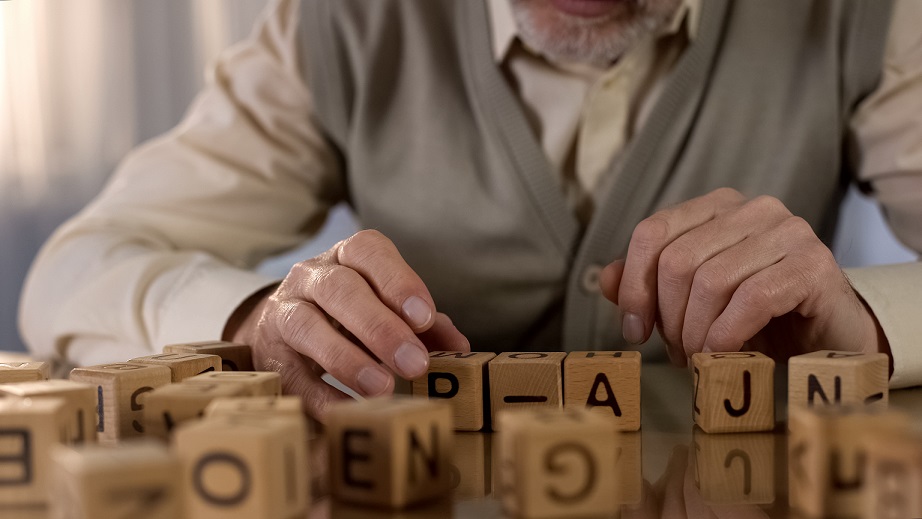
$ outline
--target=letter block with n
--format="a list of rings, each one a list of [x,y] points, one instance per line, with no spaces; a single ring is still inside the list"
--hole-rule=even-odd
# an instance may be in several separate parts
[[[441,401],[399,397],[395,398],[377,398],[336,404],[330,408],[327,418],[327,437],[329,442],[330,490],[333,497],[348,502],[373,505],[397,509],[444,495],[450,490],[452,469],[451,463],[453,430],[451,405]]]
[[[869,354],[826,350],[822,350],[789,358],[788,407],[843,406],[868,405],[874,407],[887,408],[888,402],[889,360],[885,353]]]
[[[756,352],[725,352],[721,353],[697,353],[692,356],[693,384],[693,415],[695,423],[706,433],[768,431],[774,429],[774,361],[763,354]]]
[[[594,412],[613,417],[618,431],[638,431],[641,424],[641,403],[640,388],[641,354],[635,351],[578,351],[569,353],[564,362],[564,408],[588,408]]]
[[[489,416],[489,393],[486,366],[497,355],[489,352],[466,352],[434,351],[429,353],[430,363],[427,376],[412,382],[412,396],[434,399],[445,399],[452,407],[455,430],[478,431],[484,428],[485,418]]]
[[[618,511],[620,483],[617,479],[617,458],[618,434],[613,417],[583,409],[532,408],[505,410],[499,414],[500,429],[497,446],[499,458],[498,476],[499,486],[498,491],[505,517],[537,518],[560,517],[609,516]]]

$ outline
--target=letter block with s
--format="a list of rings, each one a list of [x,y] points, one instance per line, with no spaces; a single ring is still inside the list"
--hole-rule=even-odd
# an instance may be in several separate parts
[[[692,356],[693,384],[693,415],[695,423],[706,433],[770,431],[775,426],[774,407],[774,361],[763,354],[756,352],[727,352],[723,353],[697,353]]]
[[[412,383],[412,395],[432,399],[444,399],[453,407],[454,429],[464,431],[479,431],[485,427],[485,417],[489,417],[489,393],[486,366],[497,355],[489,352],[463,352],[435,351],[429,353],[430,363],[426,377],[418,379]]]

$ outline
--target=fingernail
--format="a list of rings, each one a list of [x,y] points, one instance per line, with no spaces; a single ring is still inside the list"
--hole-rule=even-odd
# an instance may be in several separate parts
[[[645,331],[645,326],[643,320],[637,314],[631,313],[625,313],[622,320],[622,331],[624,339],[629,343],[636,345],[643,342]]]
[[[415,378],[425,373],[428,367],[428,355],[417,345],[410,343],[403,343],[397,350],[394,355],[394,362],[399,371],[407,378]]]
[[[432,316],[432,310],[429,304],[421,298],[417,296],[411,296],[404,301],[402,308],[403,316],[410,326],[415,329],[425,326],[430,320]]]
[[[365,367],[358,373],[357,378],[358,385],[361,391],[367,396],[376,396],[381,394],[386,391],[390,383],[390,377],[384,370],[378,367]]]

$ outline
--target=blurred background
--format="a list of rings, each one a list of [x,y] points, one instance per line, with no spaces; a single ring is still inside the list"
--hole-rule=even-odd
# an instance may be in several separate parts
[[[265,0],[0,0],[0,350],[24,349],[16,324],[19,293],[29,265],[43,242],[59,224],[76,212],[96,194],[127,151],[139,143],[164,132],[177,123],[202,84],[206,65],[231,43],[246,37]],[[843,267],[910,261],[916,256],[896,242],[884,223],[878,207],[852,189],[845,204],[833,250]],[[319,237],[303,248],[265,262],[260,270],[282,276],[295,261],[315,255],[357,229],[346,208],[337,206]]]

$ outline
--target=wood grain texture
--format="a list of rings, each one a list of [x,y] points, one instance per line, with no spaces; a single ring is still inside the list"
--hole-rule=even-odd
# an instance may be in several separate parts
[[[564,390],[564,408],[587,407],[594,412],[601,413],[613,418],[617,429],[623,431],[638,431],[641,425],[641,397],[640,393],[641,353],[634,351],[575,351],[569,353],[564,362],[563,374]]]
[[[757,433],[709,434],[696,427],[693,434],[692,450],[695,464],[695,483],[704,501],[710,504],[769,504],[775,501],[775,436],[769,432]]]
[[[692,356],[693,384],[693,421],[706,433],[771,431],[774,427],[774,360],[758,352],[734,352],[730,353],[697,353]]]
[[[28,399],[6,398],[0,400],[0,458],[3,462],[0,471],[0,513],[4,507],[45,505],[48,501],[52,470],[50,452],[52,446],[66,441],[70,436],[69,426],[70,420],[65,401],[59,398]]]
[[[22,360],[11,360],[4,362],[0,362],[0,384],[48,380],[51,372],[50,366],[47,362]]]
[[[823,350],[789,358],[788,407],[809,407],[825,405],[867,405],[873,407],[886,408],[889,400],[889,361],[886,353],[868,354]]]
[[[128,363],[134,363],[160,365],[166,366],[171,370],[172,382],[177,383],[189,378],[203,373],[221,371],[221,358],[216,355],[210,355],[190,353],[165,353],[154,355],[141,357],[129,360]]]
[[[143,421],[146,435],[166,441],[175,427],[185,422],[202,418],[208,405],[214,400],[221,397],[231,397],[245,395],[248,389],[242,384],[191,384],[179,383],[157,388],[147,394],[143,412]]]
[[[6,395],[21,398],[59,398],[65,402],[65,406],[70,419],[68,443],[76,445],[87,443],[95,443],[97,439],[97,388],[91,385],[72,381],[55,379],[50,380],[0,385],[0,397]]]
[[[864,499],[864,517],[871,519],[891,519],[913,517],[922,517],[922,436],[919,432],[897,431],[886,431],[880,435],[864,437],[864,446],[867,451],[866,488]]]
[[[255,371],[250,345],[221,341],[203,342],[176,344],[167,345],[163,349],[163,353],[191,353],[217,355],[221,357],[222,371]]]
[[[214,399],[205,409],[205,417],[243,414],[268,415],[279,415],[297,418],[304,418],[300,396],[287,395],[286,396],[230,397],[222,397]]]
[[[559,352],[505,352],[500,354],[488,364],[491,417],[492,428],[495,432],[501,427],[497,420],[498,413],[508,409],[553,408],[561,409],[563,405],[562,365],[567,353]]]
[[[429,368],[426,376],[412,382],[412,395],[418,397],[444,400],[452,406],[455,429],[462,431],[480,431],[487,422],[485,414],[489,412],[488,386],[486,366],[497,355],[489,352],[452,352],[434,351],[429,354]]]
[[[234,385],[243,385],[246,390],[245,396],[281,396],[281,378],[278,372],[246,371],[227,372],[216,371],[201,374],[185,379],[184,384],[215,384],[226,383]]]

